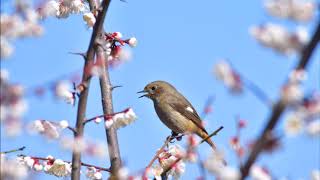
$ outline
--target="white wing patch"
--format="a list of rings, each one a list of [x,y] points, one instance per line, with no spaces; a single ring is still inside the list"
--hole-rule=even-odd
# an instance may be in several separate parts
[[[188,111],[192,113],[194,113],[193,109],[192,108],[188,106],[186,109]]]

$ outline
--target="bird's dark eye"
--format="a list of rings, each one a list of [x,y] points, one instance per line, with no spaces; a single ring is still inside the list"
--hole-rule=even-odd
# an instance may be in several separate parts
[[[155,86],[152,86],[151,89],[152,90],[154,91],[156,88]]]

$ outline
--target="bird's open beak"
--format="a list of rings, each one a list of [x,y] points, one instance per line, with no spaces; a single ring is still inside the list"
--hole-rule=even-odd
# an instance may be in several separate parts
[[[144,90],[140,91],[136,93],[147,93],[145,94],[144,94],[138,98],[147,97],[148,97],[148,92]]]

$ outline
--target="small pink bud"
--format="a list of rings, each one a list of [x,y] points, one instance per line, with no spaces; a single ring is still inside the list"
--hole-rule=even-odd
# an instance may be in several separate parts
[[[119,32],[115,32],[111,35],[114,37],[118,39],[121,39],[122,38],[122,34]]]
[[[96,117],[94,120],[95,123],[99,124],[102,120],[100,117]]]
[[[137,43],[137,39],[134,37],[132,37],[128,40],[128,44],[132,47],[136,47]]]

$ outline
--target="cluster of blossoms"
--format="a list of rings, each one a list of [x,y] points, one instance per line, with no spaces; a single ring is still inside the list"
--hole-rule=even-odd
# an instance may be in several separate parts
[[[251,35],[255,38],[258,42],[267,47],[269,47],[280,53],[282,53],[288,55],[298,52],[300,52],[304,46],[308,41],[308,34],[306,30],[304,28],[300,27],[294,32],[290,32],[287,30],[282,26],[270,23],[266,23],[266,24],[251,27],[250,30]]]
[[[86,177],[91,180],[100,180],[102,179],[102,175],[101,170],[97,169],[94,167],[88,167],[86,173]]]
[[[93,76],[101,76],[103,71],[102,67],[103,63],[108,65],[112,68],[114,68],[127,61],[132,57],[130,49],[122,47],[127,44],[131,47],[135,47],[137,44],[137,40],[134,36],[128,39],[121,39],[123,35],[119,32],[116,32],[112,33],[105,33],[104,39],[106,43],[103,45],[103,49],[104,49],[107,55],[107,59],[106,60],[100,59],[102,58],[97,58],[95,62],[90,62],[86,68],[84,73],[87,73]]]
[[[158,159],[159,163],[158,165],[154,165],[149,169],[147,170],[157,179],[161,179],[161,173],[165,170],[170,169],[167,173],[168,177],[170,174],[175,179],[179,179],[179,178],[185,171],[185,165],[186,167],[184,160],[182,160],[176,161],[181,158],[185,157],[186,153],[184,149],[181,146],[177,145],[170,145],[168,149],[169,150],[164,150],[159,154]]]
[[[0,17],[1,37],[1,59],[9,57],[13,53],[14,49],[11,44],[11,40],[12,41],[18,38],[33,37],[37,37],[43,34],[43,27],[38,24],[39,18],[37,12],[32,9],[25,1],[18,0],[16,3],[16,9],[15,13],[10,15],[5,13],[1,13]]]
[[[17,180],[26,178],[28,175],[28,171],[27,167],[23,165],[16,159],[11,159],[6,157],[6,155],[1,153],[0,156],[0,165],[1,163],[0,170],[0,178],[3,179],[10,179]]]
[[[57,98],[62,99],[67,103],[73,105],[75,105],[76,96],[76,92],[74,92],[70,91],[71,87],[70,83],[67,81],[59,81],[55,83],[54,88],[54,93]]]
[[[110,115],[106,115],[98,116],[92,119],[95,123],[99,124],[102,120],[102,116],[103,117],[105,118],[105,127],[108,129],[112,126],[117,129],[124,127],[134,122],[137,118],[137,117],[132,108],[128,108],[120,112],[115,113]]]
[[[265,3],[265,7],[269,14],[276,17],[288,19],[291,19],[295,21],[299,21],[303,22],[310,21],[314,16],[317,8],[317,4],[316,3],[309,0],[267,0]]]
[[[60,132],[61,130],[69,127],[69,125],[67,121],[65,120],[63,120],[58,123],[45,120],[36,120],[29,125],[29,129],[31,133],[35,132],[39,133],[43,135],[49,139],[58,139],[60,136]]]
[[[319,136],[320,134],[320,118],[319,120],[320,114],[320,95],[317,91],[309,96],[306,97],[300,102],[293,107],[292,108],[292,112],[289,113],[285,122],[285,133],[289,136],[294,136],[298,134],[304,130],[310,135],[313,136]]]
[[[70,14],[83,13],[89,9],[87,5],[85,4],[83,0],[51,0],[47,2],[40,8],[39,9],[39,14],[43,17],[47,17],[51,16],[59,18],[65,18],[69,17]]]
[[[96,142],[92,141],[82,138],[76,138],[76,139],[69,137],[63,137],[61,140],[61,146],[63,149],[70,150],[73,152],[81,152],[87,155],[100,158],[103,158],[108,156],[108,150],[107,146],[104,143],[100,142]]]
[[[136,47],[138,42],[137,43],[137,39],[134,37],[132,37],[128,39],[123,40],[122,38],[122,34],[119,32],[115,32],[113,33],[106,33],[105,36],[108,43],[107,43],[106,47],[107,47],[108,61],[114,61],[119,59],[124,60],[131,58],[129,57],[131,56],[127,54],[121,46],[123,46],[126,44],[127,44],[131,47]]]
[[[306,81],[306,72],[303,70],[295,70],[289,74],[289,79],[287,83],[282,87],[281,94],[283,100],[290,105],[295,104],[301,101],[303,97],[303,92],[301,88],[301,84],[305,79]]]
[[[5,127],[5,131],[6,135],[10,136],[14,136],[19,134],[21,130],[22,126],[22,124],[21,120],[23,116],[27,109],[27,104],[24,98],[23,99],[24,93],[24,88],[22,85],[9,82],[9,74],[7,70],[1,69],[0,74],[0,103],[1,101],[0,109],[1,111],[0,120]]]
[[[233,92],[241,92],[243,88],[243,83],[240,76],[236,71],[232,69],[232,67],[227,61],[223,60],[219,62],[214,66],[214,75],[215,75],[217,79],[221,80],[225,85],[227,87]]]
[[[36,171],[42,171],[48,174],[53,175],[59,177],[65,177],[70,175],[71,173],[71,163],[66,162],[60,159],[56,159],[51,156],[49,156],[45,158],[40,158],[25,156],[24,156],[17,157],[21,164],[25,165],[30,168]],[[42,163],[40,162],[43,161]]]

